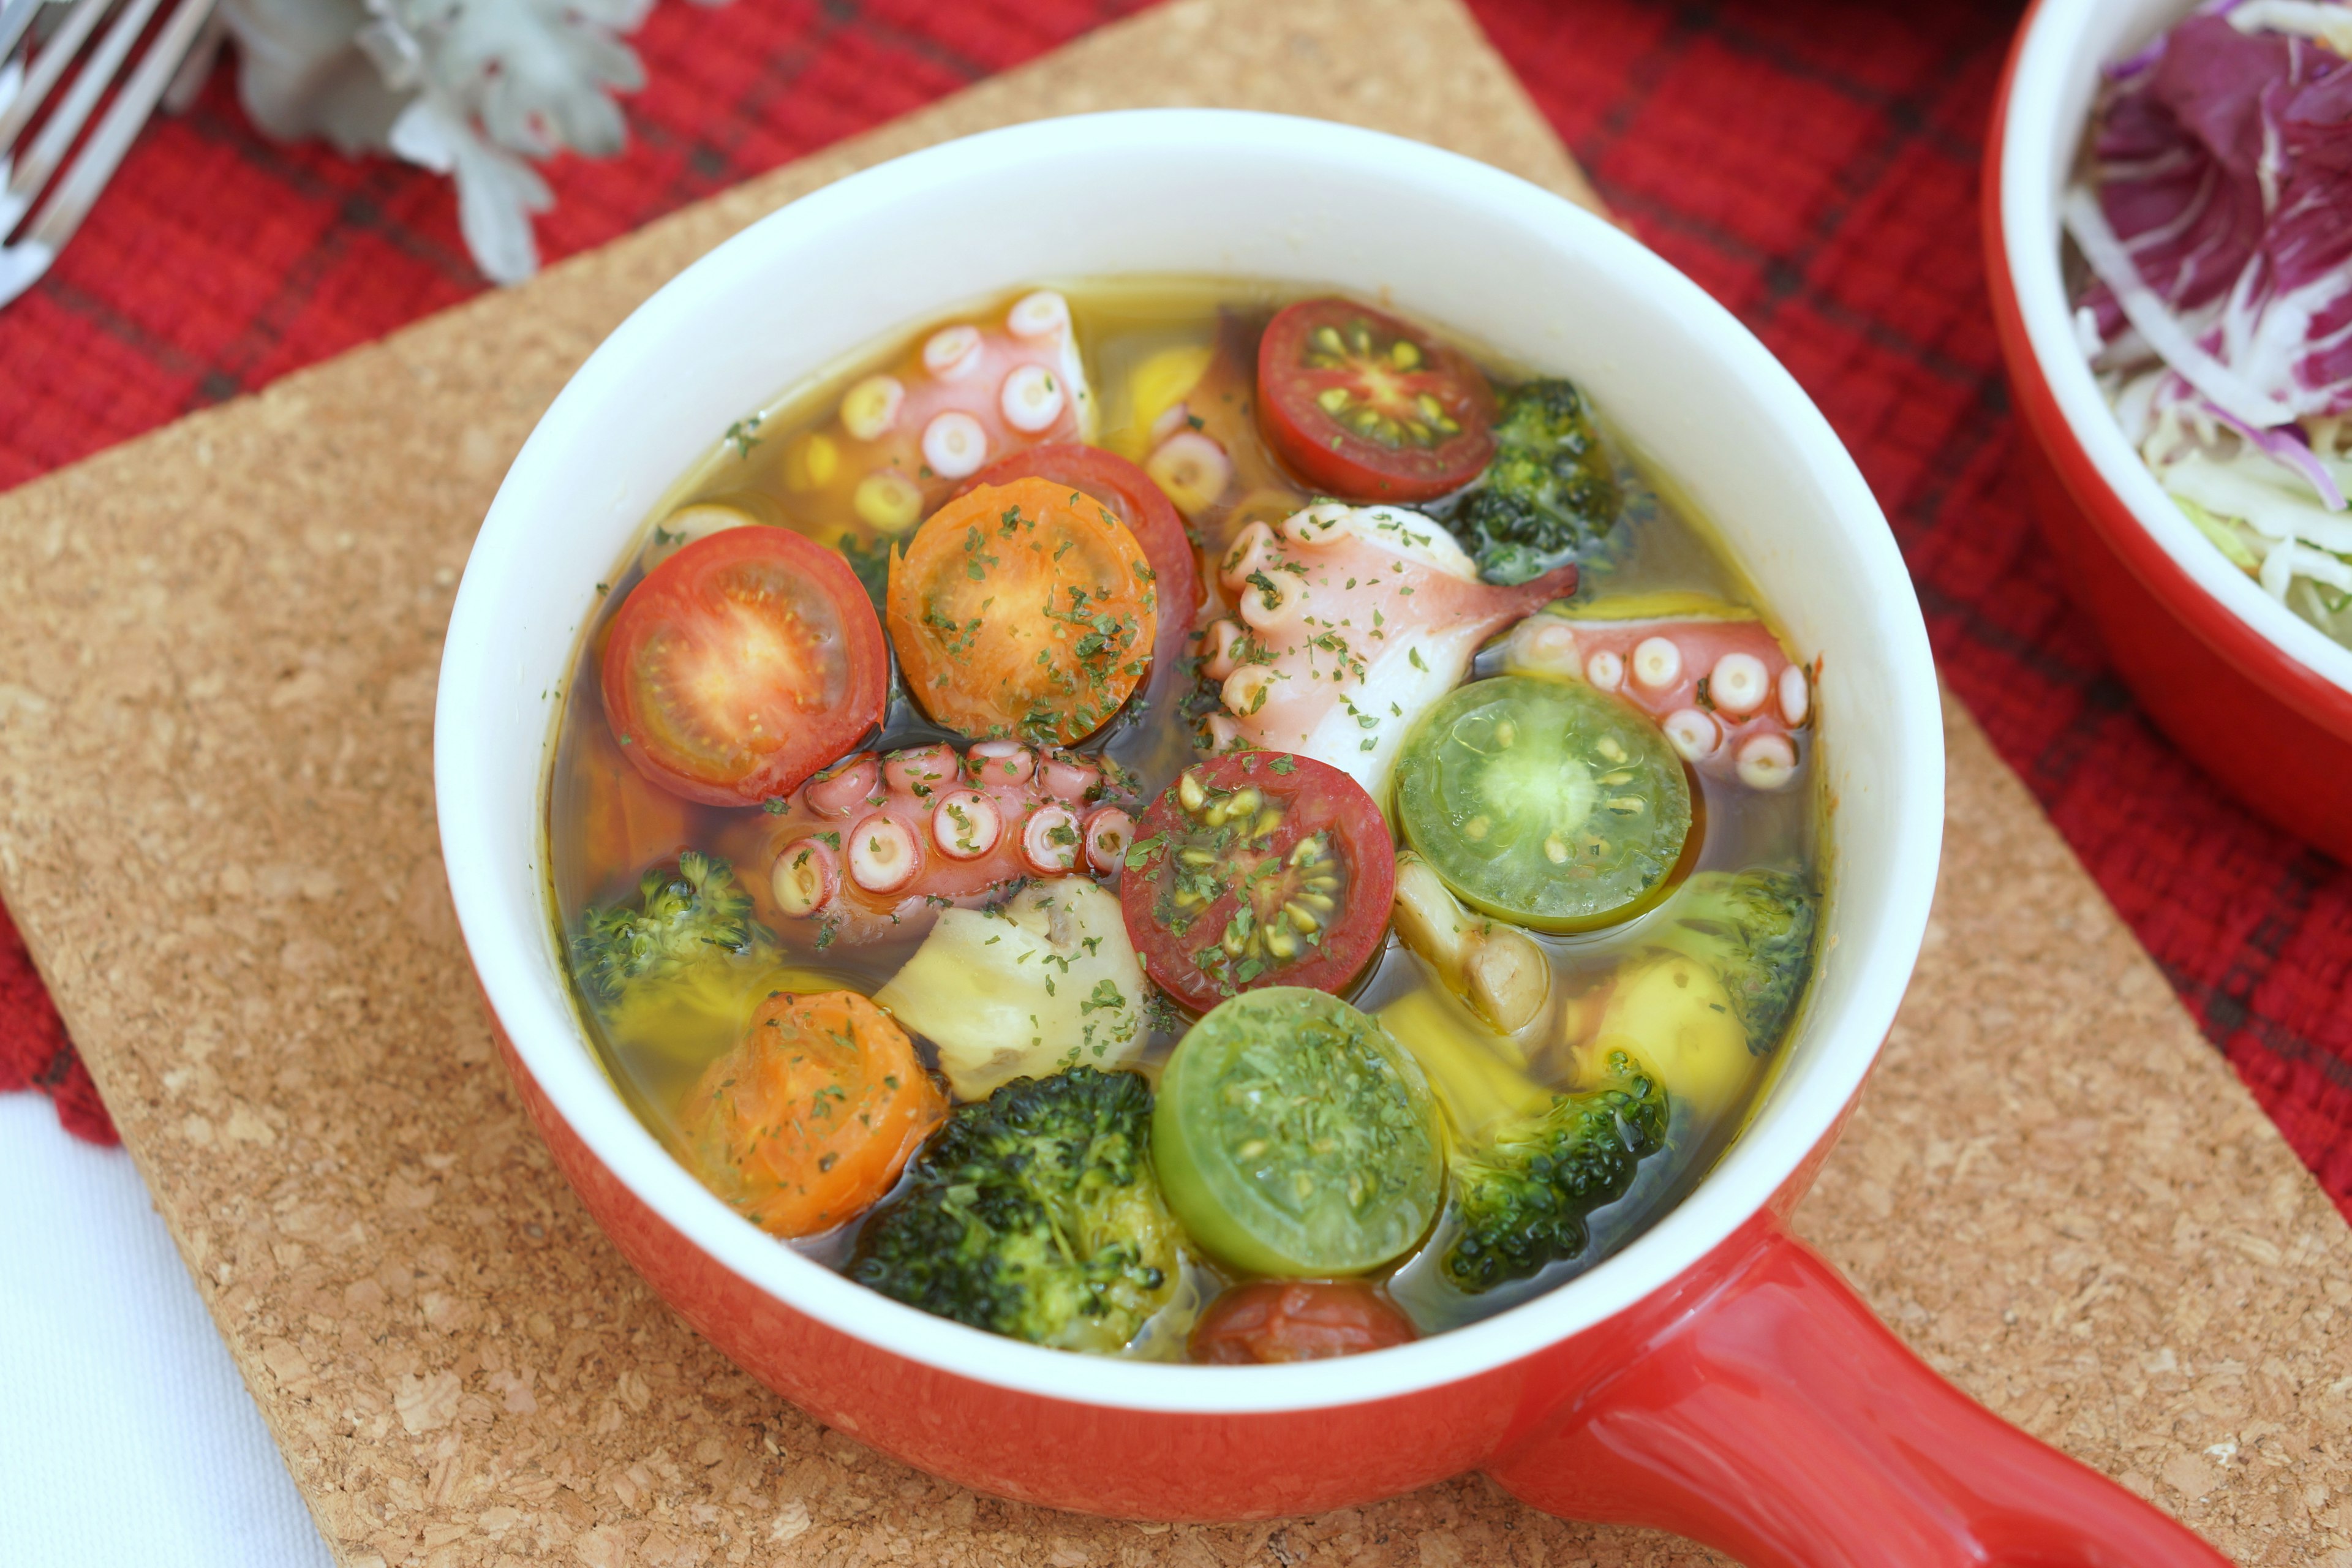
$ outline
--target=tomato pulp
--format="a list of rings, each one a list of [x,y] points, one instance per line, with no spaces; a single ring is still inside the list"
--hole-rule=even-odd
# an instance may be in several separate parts
[[[883,722],[889,657],[879,623],[853,571],[840,555],[790,530],[755,525],[714,533],[679,550],[635,585],[615,616],[599,671],[606,716],[625,755],[644,775],[687,799],[737,807],[789,793]]]
[[[1217,1298],[1191,1333],[1189,1346],[1195,1361],[1214,1364],[1270,1364],[1356,1354],[1412,1342],[1416,1336],[1410,1320],[1374,1286],[1364,1280],[1265,1280],[1232,1287]]]
[[[1391,316],[1346,300],[1328,297],[1297,302],[1278,312],[1262,336],[1257,363],[1260,426],[1270,446],[1301,478],[1339,498],[1360,502],[1429,500],[1465,485],[1484,469],[1493,454],[1494,395],[1483,373],[1465,355]]]
[[[958,497],[982,486],[1002,486],[1022,478],[1036,478],[1079,491],[1101,503],[1136,536],[1154,574],[1160,619],[1153,658],[1168,668],[1181,654],[1192,615],[1203,597],[1193,546],[1174,505],[1143,469],[1109,451],[1072,443],[1055,443],[1031,448],[996,462],[958,491]]]
[[[1360,1274],[1398,1258],[1424,1237],[1444,1200],[1443,1118],[1419,1063],[1374,1020],[1334,995],[1299,986],[1272,985],[1223,1003],[1188,1031],[1166,1063],[1153,1108],[1152,1152],[1168,1205],[1197,1245],[1229,1267],[1246,1273],[1298,1279]]]
[[[1226,998],[1259,985],[1286,984],[1338,993],[1356,978],[1382,941],[1394,895],[1394,852],[1378,806],[1356,781],[1324,763],[1282,752],[1241,752],[1189,767],[1143,814],[1119,888],[1127,928],[1150,977],[1191,1009],[1204,1013]]]
[[[1016,737],[1034,744],[1071,745],[1102,727],[1143,678],[1158,639],[1160,597],[1153,571],[1137,536],[1099,500],[1032,476],[972,490],[947,503],[924,522],[910,548],[893,556],[887,601],[890,637],[911,697],[934,721],[974,738]]]

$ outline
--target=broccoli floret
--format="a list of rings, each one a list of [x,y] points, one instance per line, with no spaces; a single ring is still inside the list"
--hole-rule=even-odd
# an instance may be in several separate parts
[[[1811,973],[1818,917],[1817,898],[1803,876],[1785,869],[1754,868],[1737,872],[1709,871],[1692,876],[1655,935],[1662,944],[1706,965],[1720,980],[1746,1033],[1749,1050],[1759,1057],[1775,1047]]]
[[[1528,581],[1592,547],[1615,523],[1620,503],[1619,487],[1580,392],[1567,380],[1538,379],[1504,393],[1494,435],[1497,447],[1478,488],[1465,499],[1454,519],[1455,531],[1488,581],[1507,584]]]
[[[586,910],[571,948],[574,970],[582,988],[601,1004],[615,1004],[644,983],[678,980],[716,956],[761,957],[772,943],[772,934],[752,919],[751,896],[736,882],[728,861],[688,849],[672,861],[655,866],[641,876],[635,900]]]
[[[1578,1256],[1588,1243],[1587,1215],[1628,1191],[1643,1158],[1664,1146],[1670,1113],[1664,1089],[1624,1052],[1612,1052],[1608,1062],[1609,1079],[1597,1089],[1556,1096],[1542,1112],[1502,1123],[1475,1149],[1452,1157],[1452,1179],[1461,1233],[1443,1259],[1444,1272],[1457,1289],[1473,1295],[1535,1274],[1550,1262]]]
[[[1161,1198],[1150,1154],[1150,1089],[1137,1073],[1079,1066],[1045,1079],[1013,1079],[982,1102],[961,1107],[909,1165],[906,1184],[867,1219],[849,1277],[901,1301],[975,1327],[1056,1348],[1113,1352],[1128,1345],[1176,1290],[1179,1228]]]

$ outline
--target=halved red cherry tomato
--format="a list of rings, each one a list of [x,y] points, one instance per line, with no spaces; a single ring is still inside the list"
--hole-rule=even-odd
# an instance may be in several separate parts
[[[608,721],[625,754],[645,776],[686,798],[723,805],[747,805],[791,792],[819,768],[851,750],[884,717],[889,661],[881,628],[856,575],[839,555],[789,530],[761,525],[714,533],[678,551],[633,588],[615,616],[601,665],[601,686]]]
[[[1306,1361],[1355,1354],[1410,1342],[1417,1337],[1412,1322],[1375,1286],[1360,1280],[1300,1281],[1258,1281],[1231,1288],[1218,1296],[1191,1333],[1189,1346],[1194,1362],[1222,1364],[1261,1364]]]
[[[1076,443],[1053,443],[1013,454],[985,469],[957,490],[959,496],[981,486],[1003,486],[1017,479],[1034,477],[1083,492],[1108,509],[1136,536],[1155,575],[1160,617],[1154,656],[1160,668],[1172,668],[1191,628],[1192,615],[1204,598],[1192,543],[1175,508],[1143,469],[1112,453]]]
[[[1183,1005],[1200,1013],[1243,991],[1274,984],[1339,993],[1355,979],[1382,941],[1394,895],[1394,850],[1384,821],[1370,796],[1347,774],[1316,760],[1278,752],[1244,752],[1218,756],[1188,768],[1143,814],[1120,884],[1126,929],[1150,977]]]
[[[1494,395],[1484,375],[1465,355],[1403,321],[1353,301],[1326,297],[1294,303],[1274,317],[1261,341],[1257,366],[1260,425],[1269,444],[1303,479],[1341,499],[1359,502],[1428,500],[1466,484],[1485,468],[1493,454]]]

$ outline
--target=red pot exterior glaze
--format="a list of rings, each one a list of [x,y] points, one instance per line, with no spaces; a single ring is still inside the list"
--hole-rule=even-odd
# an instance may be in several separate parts
[[[1825,1260],[1790,1236],[1769,1209],[1664,1291],[1625,1315],[1603,1346],[1571,1341],[1572,1363],[1546,1365],[1533,1379],[1549,1410],[1543,1433],[1488,1461],[1488,1473],[1524,1501],[1565,1517],[1664,1528],[1711,1545],[1751,1568],[1980,1568],[1992,1563],[2076,1568],[2226,1568],[2227,1561],[2184,1528],[2105,1478],[2044,1447],[1952,1388],[1904,1347]]]
[[[764,1294],[698,1248],[601,1165],[541,1091],[491,1016],[493,1032],[533,1121],[598,1224],[659,1295],[741,1368],[814,1416],[909,1465],[990,1494],[1078,1511],[1151,1521],[1256,1520],[1357,1506],[1483,1468],[1523,1501],[1565,1517],[1666,1529],[1732,1554],[1750,1568],[1973,1567],[1992,1561],[2080,1564],[2086,1568],[2228,1568],[2219,1553],[2113,1483],[2017,1431],[1944,1382],[1903,1347],[1828,1263],[1787,1234],[1786,1219],[1835,1140],[1833,1131],[1755,1217],[1663,1291],[1534,1355],[1454,1383],[1362,1405],[1259,1414],[1139,1412],[1046,1399],[928,1367],[839,1332]]]
[[[1475,1468],[1501,1442],[1517,1407],[1517,1369],[1499,1368],[1469,1381],[1366,1405],[1260,1415],[1198,1415],[1129,1411],[1038,1397],[921,1364],[850,1337],[775,1300],[712,1259],[646,1205],[594,1157],[540,1089],[492,1016],[492,1026],[507,1065],[557,1163],[604,1232],[660,1296],[743,1370],[817,1419],[919,1468],[995,1496],[1140,1521],[1242,1520],[1312,1513],[1406,1491]]]
[[[2063,565],[2070,595],[2090,618],[2117,673],[2152,720],[2178,747],[2265,818],[2342,860],[2352,862],[2352,696],[2289,655],[2207,592],[2148,532],[2106,481],[2063,415],[2028,340],[2008,258],[2000,175],[2011,89],[2033,13],[2029,13],[2005,69],[1993,116],[1981,192],[1987,281],[2012,403],[2025,429],[2015,453],[2037,521]]]

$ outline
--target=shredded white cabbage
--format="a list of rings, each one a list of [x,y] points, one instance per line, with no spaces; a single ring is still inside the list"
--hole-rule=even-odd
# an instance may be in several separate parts
[[[2352,513],[2331,511],[2322,502],[2307,478],[2195,412],[2193,404],[2176,403],[2155,413],[2139,451],[2168,493],[2216,547],[2278,601],[2338,641],[2352,647]],[[2326,452],[2321,459],[2341,483],[2352,468],[2342,457]],[[2128,383],[2113,396],[2120,420],[2135,387]]]
[[[2241,521],[2268,540],[2297,540],[2332,552],[2352,553],[2352,517],[2328,511],[2315,500],[2298,477],[2263,453],[2242,444],[2236,453],[2222,460],[2198,452],[2183,457],[2160,470],[2158,477],[2169,493],[2193,500],[2214,515]]]
[[[2315,0],[2245,0],[2227,13],[2227,19],[2238,31],[2251,35],[2264,31],[2300,36],[2318,41],[2338,54],[2352,56],[2352,9],[2339,3],[2322,4]]]

